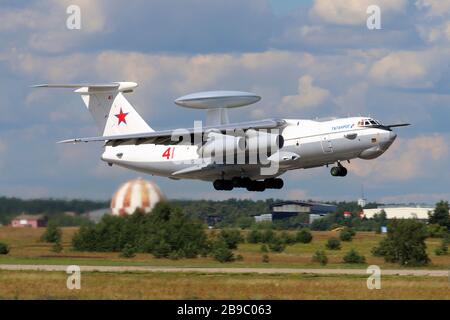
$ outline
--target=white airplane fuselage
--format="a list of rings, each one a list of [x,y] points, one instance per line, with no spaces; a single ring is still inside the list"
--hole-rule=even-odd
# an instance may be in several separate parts
[[[316,121],[300,119],[284,119],[287,125],[282,129],[280,133],[284,139],[284,144],[277,152],[281,154],[294,154],[299,156],[294,159],[278,162],[279,169],[271,175],[261,175],[259,166],[253,165],[236,165],[234,169],[213,171],[209,174],[190,175],[185,178],[182,174],[174,177],[174,173],[189,167],[201,160],[205,160],[198,151],[199,147],[195,145],[130,144],[114,146],[106,146],[101,158],[105,162],[149,174],[177,179],[182,178],[212,181],[219,179],[231,179],[237,176],[247,177],[253,180],[264,179],[278,176],[289,170],[317,167],[357,158],[366,159],[373,159],[381,155],[389,148],[396,138],[396,134],[387,127],[369,125],[364,127],[364,120],[374,121],[367,117],[352,117],[326,121]],[[232,163],[226,165],[232,168]]]
[[[231,190],[235,188],[245,188],[249,191],[263,191],[267,189],[282,189],[284,182],[279,176],[290,170],[312,168],[332,164],[337,164],[329,170],[332,176],[347,176],[347,170],[341,163],[355,158],[374,159],[383,154],[395,140],[396,135],[391,128],[406,126],[410,124],[383,125],[379,121],[366,117],[343,118],[327,121],[316,121],[300,119],[270,119],[229,123],[228,109],[245,106],[258,102],[262,97],[251,93],[239,91],[216,91],[198,92],[181,97],[173,101],[179,106],[206,111],[206,127],[155,131],[137,112],[124,95],[133,91],[138,85],[133,82],[114,82],[99,84],[49,84],[37,85],[38,88],[70,88],[80,95],[101,133],[102,136],[67,139],[59,143],[101,142],[105,143],[101,159],[110,165],[116,165],[144,173],[176,179],[193,179],[213,182],[215,190]]]

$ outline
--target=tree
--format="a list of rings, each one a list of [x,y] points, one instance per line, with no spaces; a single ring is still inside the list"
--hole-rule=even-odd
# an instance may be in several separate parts
[[[272,240],[269,244],[269,249],[273,252],[280,252],[284,251],[286,245],[283,242],[280,237],[276,237],[272,239]]]
[[[303,228],[297,232],[296,239],[297,242],[306,244],[311,242],[313,238],[313,237],[309,229],[305,228]]]
[[[275,234],[272,229],[268,229],[262,232],[261,241],[264,243],[268,243],[272,242],[275,236]]]
[[[341,241],[352,241],[353,236],[351,231],[347,228],[345,228],[340,232],[340,236],[339,236]]]
[[[282,243],[286,245],[290,245],[295,244],[296,240],[296,237],[292,235],[285,231],[283,231],[280,235],[280,237],[279,238]]]
[[[227,244],[224,240],[219,239],[213,244],[212,253],[213,258],[218,261],[222,263],[229,262],[231,262],[235,260],[233,252],[230,250]]]
[[[255,229],[252,229],[247,235],[247,242],[250,243],[257,243],[261,242],[262,238],[262,235],[260,231]]]
[[[41,238],[42,241],[49,243],[56,243],[59,241],[61,241],[62,233],[61,229],[53,222],[49,222],[45,232],[44,233]]]
[[[8,245],[4,243],[0,242],[0,255],[7,255],[9,253],[10,249]]]
[[[343,262],[345,263],[349,263],[360,264],[365,263],[366,260],[364,256],[360,255],[356,250],[352,249],[343,257]]]
[[[376,224],[376,231],[377,233],[381,233],[381,227],[386,226],[388,223],[387,215],[384,209],[382,209],[379,214],[375,214],[373,218]]]
[[[328,263],[328,259],[325,252],[323,251],[316,251],[312,257],[312,261],[315,262],[320,263],[322,265],[326,265]]]
[[[436,204],[436,206],[434,212],[430,213],[429,214],[429,223],[432,224],[437,224],[441,226],[446,227],[449,231],[450,229],[450,222],[449,209],[449,205],[448,201],[441,201]]]
[[[52,249],[53,252],[60,253],[63,249],[63,247],[61,243],[61,240],[59,240],[53,244]]]
[[[428,236],[434,238],[443,238],[447,236],[448,232],[447,228],[438,224],[428,224],[427,227]]]
[[[448,247],[449,239],[447,238],[443,238],[441,243],[440,246],[435,249],[435,253],[437,256],[446,255],[448,254]]]
[[[210,251],[204,224],[194,218],[190,218],[183,213],[180,208],[174,207],[166,203],[158,203],[150,214],[142,214],[137,212],[132,215],[121,217],[109,215],[103,217],[100,223],[94,226],[81,227],[72,240],[73,249],[81,251],[121,252],[127,244],[133,247],[135,252],[150,253],[159,258],[177,257],[182,258],[193,258],[200,254],[204,255]]]
[[[325,231],[329,229],[332,223],[330,223],[330,222],[327,218],[323,217],[324,218],[320,218],[313,221],[311,225],[311,229],[315,231]]]
[[[339,239],[333,237],[329,239],[328,240],[326,244],[326,248],[330,250],[340,250],[341,248],[341,244]]]
[[[223,240],[224,240],[227,245],[229,249],[236,249],[239,243],[243,241],[243,239],[239,230],[237,229],[224,229],[220,231],[219,237]]]
[[[135,255],[135,250],[134,246],[128,243],[127,243],[122,250],[120,256],[124,258],[133,258]]]
[[[236,219],[236,224],[239,228],[243,229],[247,229],[251,227],[251,226],[254,222],[254,218],[252,217],[247,216],[243,216]]]
[[[416,266],[428,264],[430,260],[426,252],[426,247],[425,240],[427,236],[427,232],[425,224],[416,220],[410,219],[392,219],[388,225],[388,230],[387,237],[380,242],[378,247],[375,247],[371,252],[376,256],[383,256],[386,262],[398,263],[401,265],[412,265]]]

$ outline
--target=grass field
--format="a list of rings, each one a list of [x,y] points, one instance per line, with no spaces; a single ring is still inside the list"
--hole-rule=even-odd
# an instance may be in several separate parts
[[[191,273],[166,273],[162,272],[146,273],[132,272],[124,273],[82,272],[82,290],[67,290],[66,285],[67,275],[63,272],[13,271],[0,271],[0,299],[450,299],[450,279],[439,277],[382,276],[382,290],[368,290],[366,284],[367,276],[288,274],[213,274]],[[242,243],[234,253],[243,255],[243,260],[224,264],[219,263],[210,258],[183,259],[179,260],[157,259],[148,254],[139,254],[132,259],[120,258],[118,253],[106,253],[76,252],[71,249],[70,241],[77,228],[63,228],[63,253],[55,253],[51,251],[51,245],[39,242],[43,229],[15,229],[7,227],[0,227],[0,242],[7,242],[11,247],[11,252],[5,256],[0,256],[0,264],[33,264],[124,265],[201,267],[304,268],[321,268],[320,265],[311,262],[311,257],[316,250],[324,250],[326,239],[338,234],[331,232],[314,232],[313,243],[288,246],[284,253],[269,253],[270,263],[262,263],[261,258],[260,245]],[[372,257],[370,251],[384,236],[360,232],[352,242],[343,243],[343,248],[338,251],[325,250],[330,261],[326,268],[363,268],[372,263],[386,269],[399,269],[399,265],[387,264],[380,258]],[[434,256],[433,249],[440,244],[440,239],[428,239],[427,246],[432,263],[426,269],[448,269],[450,265],[450,256]],[[352,248],[366,256],[367,265],[351,265],[342,263],[342,256]]]
[[[0,271],[0,298],[5,299],[450,299],[450,290],[449,283],[441,278],[409,277],[383,277],[381,290],[368,290],[365,277],[353,276],[276,275],[238,274],[156,273],[123,273],[119,274],[105,273],[83,273],[81,279],[81,290],[67,290],[66,285],[67,275],[62,272],[44,272]]]
[[[182,260],[157,259],[149,254],[138,254],[135,258],[128,259],[119,257],[119,253],[103,253],[81,252],[72,251],[70,244],[71,239],[77,228],[63,228],[63,243],[64,249],[62,253],[55,253],[51,251],[52,245],[40,242],[40,237],[44,229],[20,229],[5,227],[0,227],[0,242],[7,242],[11,247],[11,252],[6,256],[0,256],[0,264],[61,264],[98,265],[132,265],[202,267],[236,267],[293,268],[298,267],[313,268],[321,268],[319,264],[312,263],[311,258],[316,250],[324,250],[326,239],[339,234],[332,232],[313,232],[313,241],[309,244],[297,244],[287,247],[283,253],[269,253],[270,263],[262,263],[260,245],[256,244],[240,244],[235,253],[242,255],[243,260],[230,263],[222,264],[210,258],[180,259]],[[366,257],[367,265],[376,264],[383,268],[398,269],[398,265],[385,263],[382,258],[372,256],[370,252],[373,247],[377,245],[384,236],[369,232],[359,232],[352,242],[342,242],[342,249],[337,251],[331,250],[326,250],[329,260],[328,268],[360,268],[365,266],[346,264],[342,263],[342,258],[350,249],[354,248]],[[448,269],[450,265],[450,255],[444,256],[436,256],[433,251],[440,243],[439,239],[427,239],[428,252],[432,262],[426,269]]]

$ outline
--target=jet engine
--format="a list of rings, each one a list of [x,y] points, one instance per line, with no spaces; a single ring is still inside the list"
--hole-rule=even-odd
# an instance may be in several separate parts
[[[269,156],[273,154],[283,147],[284,143],[284,139],[282,135],[252,130],[248,130],[246,134],[246,141],[245,150],[251,153],[261,152],[265,152]]]
[[[246,151],[245,150],[246,141],[244,137],[237,137],[214,132],[208,133],[207,141],[201,148],[199,151],[200,154],[206,155],[210,155],[214,157],[219,155],[232,154]]]

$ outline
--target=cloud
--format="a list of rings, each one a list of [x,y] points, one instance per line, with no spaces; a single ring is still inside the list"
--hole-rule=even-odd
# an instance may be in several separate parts
[[[138,51],[145,52],[153,51],[160,52],[217,52],[257,50],[263,50],[270,37],[274,16],[267,1],[255,0],[240,1],[236,0],[221,1],[181,0],[168,1],[158,0],[135,0],[124,5],[120,0],[98,0],[94,1],[82,0],[43,0],[41,1],[30,1],[28,5],[7,6],[0,9],[0,30],[10,47],[25,48],[35,52],[56,53],[75,51],[90,52],[102,50]],[[67,30],[66,23],[69,16],[66,11],[69,5],[78,5],[81,10],[81,30]],[[15,37],[7,33],[14,30]],[[17,41],[17,35],[20,35],[21,41]],[[220,33],[220,40],[215,36]]]
[[[360,82],[348,88],[348,90],[343,94],[335,98],[334,97],[334,101],[338,107],[342,110],[341,113],[344,114],[349,114],[362,113],[367,106],[366,101],[366,97],[369,87],[368,82]]]
[[[89,40],[95,35],[97,35],[105,30],[105,3],[101,1],[75,0],[45,0],[37,2],[32,2],[29,6],[23,7],[14,7],[10,8],[6,7],[0,10],[0,20],[2,23],[0,26],[0,34],[9,45],[9,47],[14,48],[30,49],[37,52],[54,53],[60,53],[80,46],[80,44]],[[69,30],[66,25],[66,21],[69,16],[66,11],[69,5],[76,5],[80,7],[81,11],[81,30]],[[19,34],[22,41],[17,41]]]
[[[282,102],[279,108],[282,109],[287,108],[293,110],[303,108],[316,107],[322,104],[328,98],[330,94],[328,90],[318,87],[313,85],[313,79],[310,75],[306,75],[298,78],[298,94],[283,97]]]
[[[279,84],[291,84],[293,79],[297,80],[298,74],[317,63],[312,56],[301,52],[299,53],[271,50],[260,53],[226,54],[176,55],[150,54],[135,52],[106,51],[99,53],[89,53],[52,56],[33,55],[28,53],[11,54],[5,58],[12,70],[28,77],[37,77],[33,82],[59,83],[82,82],[135,81],[140,85],[132,99],[139,106],[146,106],[143,114],[150,115],[167,114],[166,109],[158,107],[168,105],[175,107],[172,102],[178,96],[197,91],[212,90],[243,90],[252,91],[263,96],[264,104],[256,116],[275,112],[270,104],[278,104],[288,87],[280,89]],[[299,79],[299,95],[285,100],[289,103],[299,103],[299,107],[315,106],[329,95],[326,90],[313,85],[311,76],[306,76]],[[31,91],[27,101],[36,103],[55,93],[47,91],[45,95]],[[176,107],[180,114],[188,111]],[[266,90],[271,93],[266,96],[260,89]]]
[[[352,26],[357,25],[361,25],[365,27],[368,14],[365,12],[370,5],[377,5],[381,8],[382,16],[389,14],[402,12],[406,9],[407,1],[405,0],[324,0],[315,0],[314,4],[310,11],[310,16],[326,23],[341,25],[348,25]]]
[[[3,168],[7,154],[6,155],[8,148],[8,144],[4,141],[5,140],[0,138],[0,167],[2,167]]]
[[[442,63],[447,60],[446,56],[450,52],[447,50],[439,50],[432,49],[420,51],[401,51],[391,53],[374,63],[369,72],[369,78],[379,85],[406,88],[431,88],[439,80],[443,72],[442,67]]]
[[[380,197],[377,202],[384,203],[394,203],[396,204],[401,203],[405,204],[414,203],[414,204],[421,203],[427,203],[429,204],[438,202],[442,200],[446,200],[450,199],[450,193],[412,193],[410,194],[391,195]]]
[[[193,119],[202,119],[205,113],[177,107],[172,102],[178,96],[197,91],[222,89],[250,91],[264,97],[258,104],[230,111],[230,120],[237,121],[275,117],[285,118],[300,117],[305,119],[364,114],[373,115],[384,121],[404,121],[416,124],[404,131],[389,151],[374,161],[354,160],[355,169],[343,180],[331,180],[327,170],[321,168],[296,171],[284,175],[286,186],[283,191],[271,191],[251,196],[257,198],[290,196],[301,197],[311,194],[318,199],[348,199],[358,192],[361,179],[370,178],[374,198],[390,195],[401,194],[435,194],[448,185],[447,164],[450,158],[442,137],[447,141],[450,133],[447,120],[450,116],[448,85],[450,80],[449,63],[448,0],[421,0],[406,5],[401,1],[369,1],[382,6],[382,30],[368,32],[365,26],[367,1],[317,1],[274,17],[266,1],[256,0],[241,1],[161,0],[135,0],[124,5],[117,0],[82,1],[50,0],[22,2],[9,0],[0,7],[0,110],[5,116],[0,119],[1,141],[8,142],[2,161],[5,168],[0,185],[2,193],[46,194],[53,196],[109,197],[117,184],[138,173],[108,166],[99,160],[101,145],[60,146],[53,142],[66,138],[97,135],[97,131],[78,96],[62,90],[31,90],[28,85],[44,82],[104,82],[126,80],[139,82],[140,86],[128,99],[156,130],[192,124]],[[162,178],[153,178],[164,187],[169,197],[183,197],[177,190],[189,188],[191,197],[203,194],[211,199],[248,196],[244,190],[227,193],[213,192],[209,183],[189,181],[175,182]],[[82,11],[82,31],[70,31],[65,28],[67,4],[80,4]]]
[[[290,189],[287,194],[287,199],[296,200],[305,200],[309,199],[308,191],[307,190],[299,189]]]
[[[425,11],[427,15],[432,17],[435,16],[442,16],[449,15],[450,13],[450,0],[417,0],[415,4],[418,9]]]
[[[429,167],[438,168],[442,161],[446,159],[449,153],[449,148],[446,136],[436,134],[429,136],[423,136],[407,139],[398,138],[387,152],[375,161],[361,161],[359,160],[353,161],[349,167],[351,172],[363,177],[370,177],[370,181],[406,181],[420,177],[432,175]],[[439,170],[433,174],[440,175]]]

